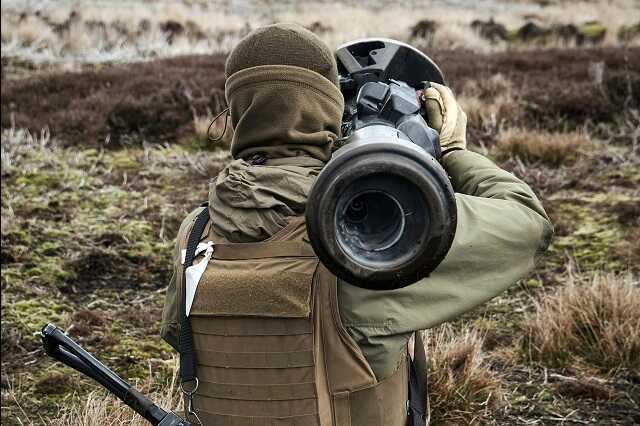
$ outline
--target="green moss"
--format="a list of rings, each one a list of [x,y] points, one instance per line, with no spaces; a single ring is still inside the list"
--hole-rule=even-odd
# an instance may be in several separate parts
[[[20,176],[16,178],[15,183],[21,186],[26,186],[42,188],[55,188],[59,186],[61,182],[61,176],[55,173],[39,172],[32,172]]]
[[[196,135],[192,137],[190,145],[190,149],[196,151],[207,151],[211,152],[223,150],[224,145],[221,141],[215,142],[211,141],[207,136]]]
[[[75,276],[74,272],[64,268],[63,264],[56,257],[49,260],[44,260],[48,258],[39,258],[34,266],[25,270],[25,278],[40,284],[45,284],[51,286],[62,282],[66,282],[74,278]]]
[[[46,241],[37,248],[38,253],[47,256],[53,256],[60,252],[61,246],[59,242],[52,240],[48,240],[50,241]]]
[[[23,245],[30,246],[33,242],[32,236],[28,230],[23,228],[15,227],[7,228],[6,230],[3,226],[2,234],[3,244],[6,240],[7,244],[16,245]]]
[[[8,289],[13,287],[23,281],[23,274],[21,266],[9,266],[3,265],[0,272],[3,289]]]
[[[44,325],[50,322],[63,327],[67,321],[67,315],[70,310],[68,306],[60,302],[56,302],[47,298],[31,298],[27,300],[18,300],[11,303],[3,303],[2,316],[3,327],[7,324],[20,330],[23,334],[23,338],[27,340],[35,340],[39,338],[34,333],[39,332]]]
[[[605,35],[607,30],[605,26],[599,22],[595,21],[593,22],[589,22],[584,24],[577,27],[577,32],[584,37],[589,40],[595,40],[601,38]]]
[[[126,171],[130,171],[140,169],[141,165],[133,154],[135,152],[131,150],[123,150],[114,153],[106,159],[106,163],[118,169]]]
[[[618,221],[616,215],[612,214],[611,208],[621,201],[630,199],[628,195],[614,193],[610,194],[572,193],[568,192],[551,198],[554,202],[554,212],[557,219],[572,224],[573,228],[568,235],[557,236],[553,239],[550,251],[555,258],[555,262],[562,263],[566,255],[571,256],[583,271],[593,271],[601,269],[614,270],[624,270],[626,266],[623,260],[610,248],[625,238],[626,230]]]

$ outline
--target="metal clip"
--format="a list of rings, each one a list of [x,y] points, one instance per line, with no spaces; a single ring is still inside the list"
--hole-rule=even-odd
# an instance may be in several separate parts
[[[182,392],[186,399],[186,407],[185,412],[186,410],[187,417],[192,416],[196,419],[197,423],[201,426],[203,426],[202,422],[197,414],[194,409],[193,402],[193,396],[197,390],[199,385],[197,376],[194,380],[194,385],[193,389],[189,390],[185,390],[182,383],[180,384],[180,388]]]

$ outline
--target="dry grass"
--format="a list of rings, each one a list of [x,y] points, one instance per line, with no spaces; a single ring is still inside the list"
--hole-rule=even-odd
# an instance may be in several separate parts
[[[205,7],[179,2],[155,2],[152,7],[144,2],[126,2],[115,7],[110,3],[85,1],[81,3],[43,1],[35,9],[30,5],[23,5],[18,2],[2,5],[2,55],[18,55],[36,63],[66,60],[95,63],[110,61],[129,61],[135,59],[161,57],[189,54],[203,54],[227,51],[248,31],[246,19],[238,14],[225,13],[216,7]],[[169,22],[179,25],[166,27]],[[37,9],[39,16],[33,14]]]
[[[495,138],[502,128],[511,126],[521,121],[524,111],[513,86],[512,81],[503,74],[499,72],[487,78],[470,79],[465,81],[461,88],[457,98],[468,118],[470,139],[475,143],[482,145],[486,143],[490,145],[495,143]]]
[[[616,35],[620,28],[637,24],[630,10],[638,6],[631,0],[619,0],[611,2],[562,2],[545,7],[533,3],[507,2],[485,2],[480,9],[471,3],[453,6],[444,2],[426,7],[409,6],[398,2],[384,3],[372,1],[365,7],[356,2],[328,3],[251,2],[242,6],[226,1],[196,3],[192,2],[159,2],[127,1],[114,8],[111,2],[85,1],[44,1],[36,4],[12,1],[2,3],[2,56],[18,56],[34,63],[87,62],[92,63],[218,52],[228,52],[251,28],[277,21],[297,22],[315,30],[332,47],[356,38],[380,36],[409,40],[411,27],[424,18],[437,22],[437,30],[426,40],[413,40],[416,44],[445,48],[461,48],[482,51],[503,50],[508,47],[528,48],[526,43],[493,43],[483,38],[469,26],[472,21],[494,19],[512,32],[528,21],[544,26],[560,24],[581,24],[587,21],[599,20],[608,28],[603,43],[607,45],[619,44]]]
[[[546,364],[562,366],[579,359],[607,371],[627,368],[636,370],[640,368],[640,296],[639,280],[631,275],[607,275],[598,275],[591,279],[582,279],[570,277],[568,283],[556,293],[545,296],[536,306],[536,312],[526,324],[529,355],[534,359],[542,361]]]
[[[580,132],[556,133],[519,129],[508,129],[498,134],[498,141],[495,149],[498,156],[502,158],[516,157],[528,164],[538,162],[552,166],[574,163],[584,151],[589,148],[591,143],[588,135]]]
[[[145,426],[149,423],[115,397],[101,390],[92,392],[78,404],[61,411],[59,417],[53,420],[50,424],[54,426],[114,426],[118,425],[137,426]],[[168,381],[158,380],[150,374],[149,379],[143,384],[139,390],[148,397],[157,405],[166,410],[177,412],[181,411],[181,395],[179,390],[177,362],[173,361],[172,374]]]
[[[468,329],[458,333],[450,325],[446,324],[428,332],[429,337],[427,351],[429,372],[428,387],[432,420],[437,424],[469,424],[491,413],[505,403],[500,383],[500,378],[489,367],[482,352],[483,338],[478,332]]]
[[[218,148],[229,149],[233,138],[233,130],[231,126],[231,121],[224,112],[222,115],[214,117],[210,114],[203,116],[194,115],[193,123],[194,131],[194,138],[201,147],[209,149]]]

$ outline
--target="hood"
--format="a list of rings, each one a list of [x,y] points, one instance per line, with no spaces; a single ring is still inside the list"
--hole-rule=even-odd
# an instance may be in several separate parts
[[[264,240],[272,236],[288,223],[288,217],[304,215],[307,200],[311,187],[324,165],[323,161],[307,156],[300,156],[268,160],[264,165],[255,165],[242,159],[233,160],[210,184],[209,199],[209,211],[214,232],[232,242],[251,242]]]
[[[264,65],[247,68],[236,72],[229,77],[225,86],[225,92],[234,131],[231,147],[231,153],[235,159],[247,159],[257,154],[263,154],[268,159],[306,156],[325,162],[330,158],[332,145],[339,135],[344,106],[343,96],[336,85],[318,73],[304,68],[288,65]]]

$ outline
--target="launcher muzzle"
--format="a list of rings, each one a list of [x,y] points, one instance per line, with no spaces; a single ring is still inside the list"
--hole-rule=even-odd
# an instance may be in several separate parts
[[[441,154],[437,132],[428,126],[423,117],[424,110],[416,92],[430,82],[444,84],[444,77],[437,65],[427,56],[409,45],[388,39],[368,39],[351,42],[339,47],[336,53],[345,108],[342,123],[342,136],[332,157],[319,175],[309,196],[306,214],[308,232],[313,248],[325,266],[348,283],[370,289],[382,290],[402,287],[414,283],[434,270],[444,258],[452,243],[456,225],[456,207],[453,189],[446,173],[439,162]]]

